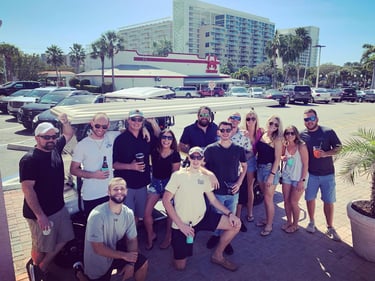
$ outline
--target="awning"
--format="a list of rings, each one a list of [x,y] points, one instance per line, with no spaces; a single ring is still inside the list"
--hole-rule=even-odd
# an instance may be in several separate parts
[[[243,84],[246,82],[245,81],[237,79],[220,77],[205,77],[199,78],[193,77],[195,78],[184,78],[184,85],[190,85],[203,84],[207,84],[211,81],[215,82],[217,84],[231,84],[229,83],[238,84]]]

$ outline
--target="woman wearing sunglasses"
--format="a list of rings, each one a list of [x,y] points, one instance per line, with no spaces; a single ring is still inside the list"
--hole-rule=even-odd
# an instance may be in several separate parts
[[[267,119],[266,129],[261,138],[256,144],[257,154],[257,179],[264,196],[264,200],[266,216],[265,220],[257,222],[257,226],[264,227],[260,234],[263,236],[267,236],[271,234],[275,209],[273,199],[276,187],[279,181],[280,174],[279,173],[279,165],[282,153],[282,126],[280,117],[274,115]]]
[[[152,175],[151,183],[148,188],[148,193],[144,217],[144,223],[147,234],[146,250],[151,250],[153,247],[153,241],[157,238],[153,228],[153,219],[152,214],[154,207],[158,201],[158,200],[162,198],[165,190],[165,187],[169,180],[172,173],[179,170],[181,161],[180,155],[177,146],[177,142],[174,134],[170,129],[166,129],[160,132],[159,127],[154,119],[147,120],[150,122],[154,130],[154,134],[158,134],[158,138],[151,151]],[[171,239],[171,221],[168,216],[166,226],[166,234],[164,240],[160,245],[161,250],[169,247]]]
[[[292,125],[284,129],[284,145],[281,159],[282,161],[282,189],[284,200],[284,206],[287,219],[286,223],[281,226],[283,230],[288,233],[293,233],[299,229],[298,223],[299,219],[300,209],[298,204],[306,186],[308,174],[308,151],[306,145],[302,140],[296,127]]]

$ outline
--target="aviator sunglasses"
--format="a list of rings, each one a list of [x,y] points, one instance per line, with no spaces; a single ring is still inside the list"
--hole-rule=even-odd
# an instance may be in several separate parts
[[[104,125],[96,124],[93,126],[97,129],[100,129],[101,128],[105,130],[108,129],[108,125]]]
[[[316,119],[316,116],[311,116],[303,119],[305,120],[303,121],[307,122],[312,121],[312,122],[316,121],[317,117]]]
[[[291,131],[287,131],[286,133],[285,131],[285,136],[290,136],[288,135],[293,136],[295,135],[295,132]]]
[[[239,116],[234,115],[229,117],[231,118],[230,119],[238,121],[241,121],[241,117]]]
[[[39,137],[45,140],[52,140],[50,139],[54,140],[58,138],[58,136],[56,135],[40,135],[37,137]]]
[[[269,121],[269,126],[275,126],[277,129],[279,126],[279,124],[271,121],[270,123]]]

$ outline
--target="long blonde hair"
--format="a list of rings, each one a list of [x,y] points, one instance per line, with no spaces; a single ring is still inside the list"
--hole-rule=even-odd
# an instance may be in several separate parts
[[[276,131],[274,132],[272,132],[271,139],[274,140],[277,138],[282,138],[283,136],[283,128],[282,124],[281,119],[280,117],[276,115],[271,115],[267,120],[266,126],[268,129],[269,125],[269,124],[272,119],[276,119],[279,125]]]
[[[259,128],[259,119],[257,114],[254,110],[253,107],[246,115],[244,119],[244,127],[248,132],[249,130],[248,125],[246,119],[247,118],[253,116],[256,118],[255,124],[254,133],[253,137],[256,137],[257,132]]]

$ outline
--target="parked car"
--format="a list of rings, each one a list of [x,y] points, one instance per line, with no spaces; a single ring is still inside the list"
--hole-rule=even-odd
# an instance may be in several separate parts
[[[366,94],[365,91],[359,90],[356,91],[357,97],[357,101],[359,102],[363,102],[365,99]]]
[[[365,92],[365,97],[364,101],[366,102],[369,102],[374,103],[375,101],[375,89],[371,89],[363,91]]]
[[[312,88],[312,102],[316,103],[321,102],[323,102],[327,104],[332,100],[331,98],[331,94],[324,88]]]
[[[341,91],[340,89],[327,89],[327,90],[330,94],[332,102],[333,101],[338,102],[340,101],[340,97]]]
[[[259,87],[250,87],[248,91],[250,97],[255,98],[262,98],[263,96],[263,88]]]
[[[228,96],[247,97],[249,97],[249,94],[246,88],[245,87],[235,86],[236,87],[231,87],[227,93]]]
[[[286,93],[284,93],[276,89],[268,89],[263,93],[262,98],[269,99],[273,99],[277,101],[278,101],[280,106],[284,106],[288,103],[289,99],[288,94]]]
[[[310,86],[304,85],[287,85],[282,88],[282,92],[287,93],[289,97],[289,103],[302,102],[305,104],[307,104],[312,101],[311,89]]]
[[[176,96],[175,92],[173,87],[170,86],[158,85],[153,87],[158,88],[160,88],[167,89],[171,91],[171,93],[163,96],[164,99],[168,99],[175,98]]]
[[[357,96],[356,91],[354,88],[341,88],[343,89],[339,89],[339,90],[332,98],[333,101],[340,102],[345,101],[345,100],[353,102],[357,100]]]
[[[40,87],[40,83],[35,81],[13,81],[4,84],[0,86],[0,95],[3,95],[8,96],[13,93],[19,90],[24,89],[32,89]]]
[[[41,88],[36,88],[31,91],[24,96],[17,97],[13,98],[8,101],[7,109],[8,113],[16,117],[18,112],[21,107],[27,104],[37,102],[40,98],[49,93],[57,89],[57,87],[45,87]]]
[[[212,90],[208,88],[205,88],[199,91],[200,96],[203,97],[215,96],[216,97],[221,97],[225,95],[225,92],[223,88],[219,87],[214,87],[214,89]]]
[[[0,98],[0,111],[4,113],[8,113],[7,106],[8,108],[8,102],[13,99],[17,97],[21,97],[26,95],[33,90],[29,89],[23,89],[15,92],[8,96],[4,96]]]
[[[104,99],[103,95],[99,94],[83,94],[85,95],[78,94],[80,95],[75,95],[69,96],[65,98],[57,104],[55,105],[58,106],[67,106],[81,104],[103,103]],[[49,109],[40,113],[33,118],[32,125],[32,131],[33,129],[34,131],[38,124],[44,122],[48,122],[53,123],[55,127],[57,127],[58,119],[56,115],[52,114],[50,109]]]
[[[49,109],[53,107],[65,98],[69,96],[76,95],[91,95],[93,94],[85,90],[67,90],[65,91],[53,91],[45,95],[41,98],[39,102],[35,103],[30,103],[25,105],[20,108],[17,114],[17,121],[23,125],[27,129],[32,129],[32,122],[35,116],[44,111]]]
[[[196,97],[200,97],[200,95],[196,87],[192,86],[182,86],[180,87],[175,87],[174,90],[176,97],[184,97],[189,98]]]

